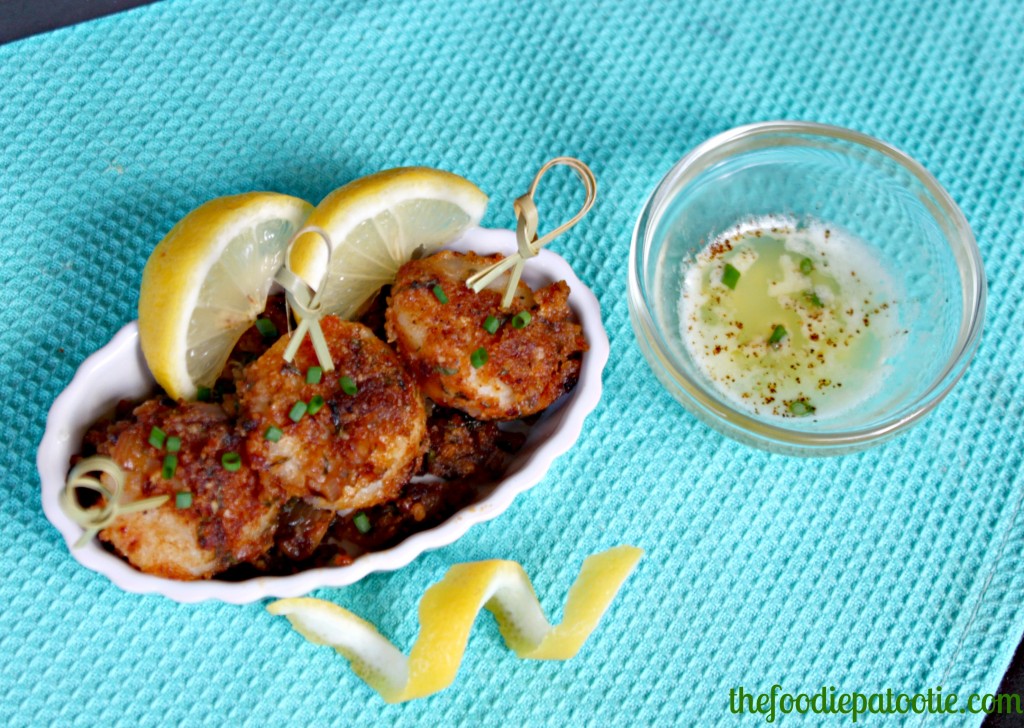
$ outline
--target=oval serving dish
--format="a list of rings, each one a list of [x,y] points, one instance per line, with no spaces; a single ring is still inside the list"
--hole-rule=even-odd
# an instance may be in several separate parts
[[[610,352],[596,297],[575,275],[567,262],[555,253],[543,248],[535,259],[526,264],[522,279],[534,289],[564,279],[571,289],[569,303],[582,326],[590,348],[583,357],[579,381],[573,391],[549,407],[531,429],[524,447],[510,460],[502,479],[481,488],[485,495],[434,528],[414,534],[390,549],[365,554],[347,566],[312,569],[288,576],[264,576],[241,581],[177,581],[144,574],[101,546],[96,538],[78,550],[70,547],[83,532],[60,508],[58,502],[73,455],[78,452],[85,430],[123,399],[140,400],[152,394],[155,384],[140,349],[137,324],[133,322],[122,328],[110,342],[83,362],[71,382],[52,404],[37,457],[45,516],[61,533],[73,557],[84,566],[103,575],[127,592],[160,594],[178,602],[189,603],[211,599],[240,604],[264,598],[300,596],[318,588],[350,585],[372,572],[392,571],[408,564],[420,554],[455,542],[473,525],[495,518],[507,509],[515,497],[541,481],[555,458],[570,449],[579,437],[585,417],[596,407],[601,395],[603,370]],[[447,248],[464,252],[512,254],[516,249],[515,236],[512,231],[475,228]]]

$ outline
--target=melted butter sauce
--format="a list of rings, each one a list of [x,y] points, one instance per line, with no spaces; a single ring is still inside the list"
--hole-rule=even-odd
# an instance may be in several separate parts
[[[790,218],[772,216],[747,221],[720,234],[684,268],[684,283],[679,305],[682,338],[697,365],[720,392],[743,409],[760,416],[830,418],[858,405],[878,390],[886,372],[886,362],[899,344],[897,302],[893,282],[882,264],[863,241],[835,227],[816,221],[799,225]]]

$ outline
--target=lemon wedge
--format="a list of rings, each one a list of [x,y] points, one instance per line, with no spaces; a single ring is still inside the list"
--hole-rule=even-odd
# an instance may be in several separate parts
[[[327,231],[335,249],[328,263],[327,246],[314,234],[305,234],[296,241],[290,263],[292,271],[316,290],[324,282],[325,288],[321,300],[324,311],[350,319],[383,286],[392,283],[399,267],[411,259],[430,253],[449,243],[480,222],[486,210],[488,198],[476,185],[453,173],[425,167],[408,167],[382,171],[356,180],[330,193],[316,208],[305,223]]]
[[[143,271],[139,303],[139,331],[142,350],[155,379],[173,398],[194,398],[199,386],[212,386],[225,365],[235,343],[263,311],[275,274],[284,262],[286,246],[313,209],[309,202],[279,193],[255,192],[213,199],[192,211],[176,224],[152,252]]]

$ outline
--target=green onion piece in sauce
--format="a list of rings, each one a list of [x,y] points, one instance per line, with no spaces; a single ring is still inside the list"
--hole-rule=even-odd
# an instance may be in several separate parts
[[[777,325],[774,329],[768,340],[768,344],[773,346],[779,344],[787,335],[786,329],[781,325]]]
[[[296,423],[300,421],[306,413],[308,409],[308,405],[304,402],[300,400],[293,405],[289,413],[289,418]]]
[[[201,386],[197,390],[197,401],[203,402],[207,402],[211,400],[212,391],[209,387]]]
[[[740,271],[730,264],[726,263],[723,270],[722,277],[722,283],[729,288],[734,290],[741,276]]]
[[[363,534],[368,533],[371,529],[371,523],[366,513],[360,512],[353,517],[353,523],[358,531]]]
[[[442,304],[446,304],[450,301],[444,290],[440,284],[435,284],[432,289],[434,295],[438,301]]]
[[[814,269],[814,264],[812,260],[808,257],[804,257],[801,261],[799,265],[800,271],[805,275],[809,275]]]
[[[306,377],[306,384],[318,384],[321,380],[323,371],[320,366],[312,366],[307,370]]]
[[[269,318],[258,318],[255,323],[255,325],[260,334],[265,338],[270,338],[278,336],[278,330],[275,324]]]
[[[154,426],[151,430],[148,440],[149,444],[158,449],[160,449],[164,446],[166,438],[166,433],[161,428]]]
[[[484,347],[480,347],[471,354],[470,361],[474,368],[479,368],[485,365],[488,360],[488,353]]]
[[[823,303],[820,298],[814,290],[804,292],[804,298],[811,304],[817,307],[823,307]]]
[[[350,376],[342,376],[339,380],[339,384],[343,392],[348,395],[353,396],[358,393],[358,388],[356,383]]]
[[[307,411],[309,415],[314,415],[322,409],[325,404],[324,398],[320,395],[315,395],[310,400]]]
[[[483,324],[483,329],[491,334],[495,334],[500,326],[500,322],[494,315],[488,315]]]
[[[805,400],[796,400],[789,403],[788,408],[791,413],[796,416],[804,416],[812,414],[816,411],[815,407]]]
[[[528,311],[521,311],[513,317],[512,322],[513,327],[517,329],[523,329],[531,322],[532,318]]]
[[[177,455],[169,454],[165,456],[162,465],[161,474],[164,479],[168,480],[174,477],[178,463]]]
[[[181,450],[181,438],[177,436],[171,436],[166,439],[166,446],[167,452],[171,453],[175,453]]]
[[[235,452],[227,452],[222,455],[221,462],[224,469],[230,472],[237,472],[241,467],[241,456]]]
[[[180,510],[191,507],[193,498],[192,493],[188,492],[177,492],[175,495],[175,507]]]

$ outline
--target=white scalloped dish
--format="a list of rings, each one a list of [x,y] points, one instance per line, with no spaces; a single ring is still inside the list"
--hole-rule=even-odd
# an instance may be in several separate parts
[[[76,550],[70,547],[81,536],[82,528],[68,518],[57,504],[73,457],[79,450],[84,432],[122,399],[141,400],[153,394],[155,384],[141,352],[136,321],[124,326],[109,343],[89,357],[51,407],[37,457],[44,512],[63,537],[76,561],[102,575],[127,592],[156,593],[185,604],[214,598],[228,603],[247,603],[266,597],[300,596],[320,587],[350,585],[372,572],[395,570],[409,563],[421,553],[453,543],[473,525],[495,518],[507,509],[515,497],[540,482],[555,459],[572,447],[579,437],[585,418],[600,401],[602,372],[608,358],[609,347],[596,297],[575,275],[566,260],[545,249],[525,265],[523,280],[534,289],[564,279],[571,289],[569,303],[583,328],[590,348],[583,357],[579,381],[574,390],[549,407],[531,429],[524,447],[510,460],[502,479],[482,489],[487,494],[434,528],[416,533],[390,549],[365,554],[346,566],[317,568],[286,576],[261,576],[241,581],[177,581],[144,574],[101,546],[96,539]],[[515,252],[515,235],[510,231],[475,228],[447,248],[484,254]]]

